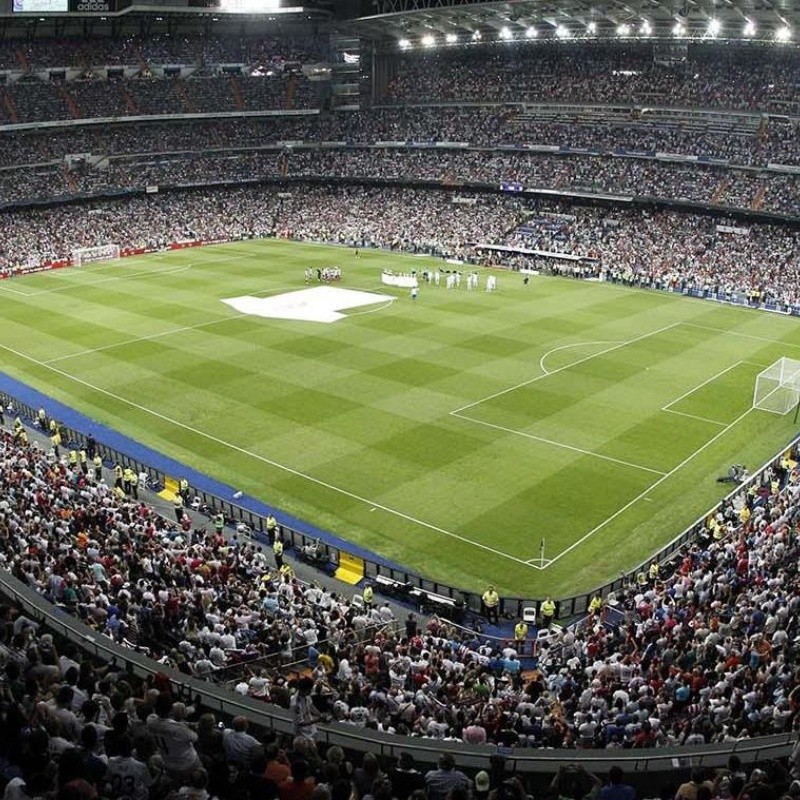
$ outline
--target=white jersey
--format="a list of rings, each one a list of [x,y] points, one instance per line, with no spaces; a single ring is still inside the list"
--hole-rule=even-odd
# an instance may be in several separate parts
[[[170,719],[163,719],[152,713],[147,719],[147,728],[152,735],[164,762],[164,766],[169,770],[178,771],[187,771],[200,764],[200,760],[193,743],[197,740],[197,735],[183,723]]]
[[[115,756],[108,759],[106,778],[112,789],[112,795],[117,798],[127,797],[131,800],[149,800],[149,789],[153,783],[153,779],[146,765],[132,757]]]

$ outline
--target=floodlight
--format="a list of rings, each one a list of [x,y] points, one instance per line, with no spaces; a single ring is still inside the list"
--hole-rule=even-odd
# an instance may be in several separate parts
[[[513,38],[513,34],[511,30],[505,25],[500,31],[499,35],[501,39],[506,40],[510,40]]]
[[[427,34],[421,37],[421,41],[422,45],[426,47],[433,47],[436,43],[435,37],[431,34]]]
[[[685,36],[686,31],[684,25],[680,22],[676,22],[672,30],[673,35],[677,37]]]
[[[592,21],[587,26],[587,33],[591,35],[592,35],[596,34],[597,30],[597,26],[596,22]]]
[[[280,9],[280,0],[221,0],[219,7],[221,11],[258,14],[272,12]]]
[[[537,29],[533,26],[529,26],[526,30],[525,33],[526,38],[533,39],[537,37],[538,33]]]
[[[623,37],[630,35],[631,30],[629,24],[623,23],[618,26],[616,30],[617,35]]]
[[[652,32],[652,28],[650,24],[647,20],[644,20],[641,25],[640,29],[640,33],[644,36],[650,36]]]
[[[405,38],[398,41],[399,48],[404,50],[411,48],[411,43],[409,39]]]
[[[479,41],[482,37],[481,31],[480,30],[476,30],[472,33],[472,37],[471,37],[473,41]]]
[[[707,32],[710,37],[716,37],[720,32],[722,27],[720,22],[717,18],[713,18],[709,20]]]
[[[448,33],[445,38],[447,43],[452,44],[457,43],[458,39],[458,36],[454,33]]]
[[[748,20],[744,26],[743,31],[743,36],[748,37],[753,37],[756,33],[756,25],[752,20]]]
[[[555,28],[555,34],[557,38],[564,39],[569,38],[570,32],[564,25],[560,24]]]
[[[786,42],[790,40],[792,35],[790,28],[787,26],[783,26],[775,31],[775,40],[782,42]]]

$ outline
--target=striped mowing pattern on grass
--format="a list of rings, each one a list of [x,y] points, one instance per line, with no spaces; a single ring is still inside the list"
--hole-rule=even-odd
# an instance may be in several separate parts
[[[778,357],[800,353],[798,320],[620,287],[538,277],[525,287],[518,275],[499,273],[496,294],[422,286],[418,300],[379,285],[379,269],[421,270],[432,261],[368,251],[358,260],[346,249],[274,241],[255,241],[35,275],[0,283],[4,371],[177,459],[431,577],[479,591],[488,580],[513,595],[567,594],[592,587],[654,552],[725,492],[715,480],[733,462],[761,463],[791,437],[791,419],[749,411],[755,374]],[[241,295],[264,296],[303,288],[305,267],[342,266],[342,287],[395,295],[397,302],[329,325],[253,318],[231,313],[221,299]],[[541,537],[546,538],[546,570],[538,562]]]

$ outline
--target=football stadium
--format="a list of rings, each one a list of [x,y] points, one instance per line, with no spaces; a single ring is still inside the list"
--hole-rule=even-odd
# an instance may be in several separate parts
[[[800,14],[794,3],[534,0],[225,0],[4,0],[0,41],[0,582],[3,797],[195,800],[774,800],[800,797]]]

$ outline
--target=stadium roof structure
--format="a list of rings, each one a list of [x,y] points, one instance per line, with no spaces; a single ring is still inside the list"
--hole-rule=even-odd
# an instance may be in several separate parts
[[[664,39],[681,42],[701,40],[773,42],[787,46],[800,39],[800,2],[796,0],[372,0],[373,13],[351,21],[348,26],[352,32],[373,40],[403,42],[404,47],[433,47],[494,40],[569,39]]]

